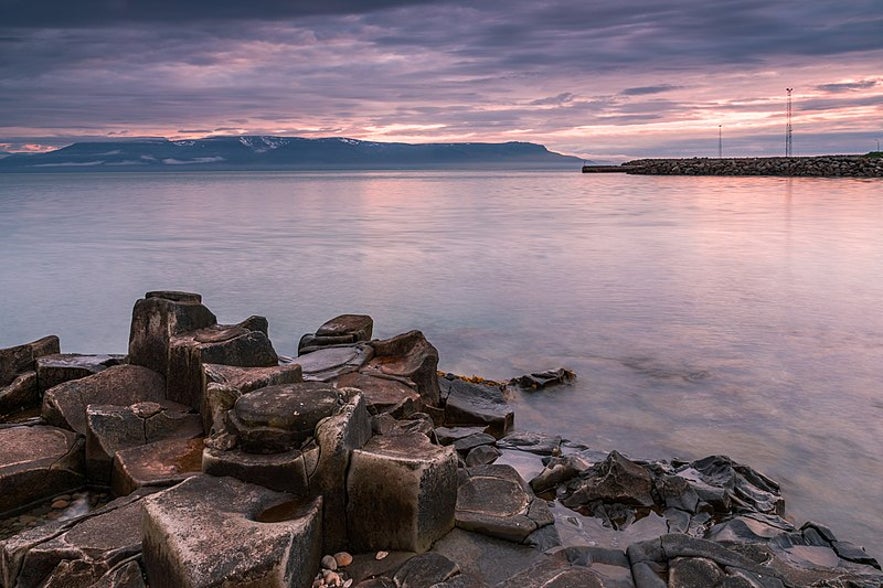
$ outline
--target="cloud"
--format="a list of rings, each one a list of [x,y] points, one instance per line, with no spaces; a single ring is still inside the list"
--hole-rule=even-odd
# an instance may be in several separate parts
[[[824,92],[837,93],[874,88],[879,82],[876,80],[861,80],[863,81],[851,82],[846,82],[823,84],[816,86],[817,89]]]
[[[633,87],[622,90],[621,94],[625,96],[636,96],[658,94],[681,88],[670,84],[660,84],[662,85]]]

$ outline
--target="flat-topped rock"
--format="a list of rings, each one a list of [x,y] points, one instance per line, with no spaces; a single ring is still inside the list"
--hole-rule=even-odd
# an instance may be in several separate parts
[[[301,366],[304,380],[329,382],[345,374],[359,370],[373,355],[373,348],[367,344],[361,343],[356,345],[324,348],[304,354],[290,361]]]
[[[8,386],[19,374],[36,370],[36,359],[45,355],[60,353],[59,337],[51,335],[26,344],[0,349],[0,387]]]
[[[145,500],[142,521],[143,558],[150,586],[185,586],[193,588],[224,586],[310,586],[319,566],[321,555],[320,515],[322,507],[321,498],[306,501],[233,479],[199,475]]]
[[[129,494],[140,488],[171,486],[202,472],[203,438],[169,438],[117,451],[113,459],[110,486],[116,496],[123,496]]]
[[[309,477],[314,471],[319,458],[319,448],[315,447],[268,454],[251,453],[239,449],[221,450],[210,447],[204,447],[202,454],[201,466],[204,473],[219,477],[227,476],[282,492],[286,492],[299,497],[307,497],[312,495]]]
[[[70,431],[48,426],[0,428],[0,513],[14,510],[44,498],[77,489],[85,483],[85,470],[83,462],[83,441]]]
[[[326,322],[313,334],[307,334],[302,337],[298,345],[298,354],[308,353],[327,346],[350,344],[370,340],[373,332],[373,320],[369,315],[345,314],[336,317]]]
[[[241,396],[228,414],[231,430],[239,437],[239,446],[246,451],[258,453],[272,453],[286,451],[299,447],[313,434],[319,421],[334,414],[343,403],[343,399],[339,391],[330,385],[318,382],[304,382],[265,387]]]
[[[41,390],[46,390],[64,382],[92,375],[104,370],[109,367],[126,363],[126,356],[117,354],[88,355],[67,353],[63,354],[59,353],[41,356],[36,359],[36,369]]]
[[[505,436],[514,425],[514,411],[507,403],[500,387],[471,383],[458,378],[440,377],[438,379],[441,396],[444,400],[444,421],[447,426],[479,425],[487,427],[487,432],[498,438]]]
[[[361,371],[369,375],[390,376],[400,378],[405,382],[414,387],[423,399],[424,403],[430,406],[439,406],[439,390],[437,374],[438,350],[428,342],[422,332],[415,330],[386,340],[372,341],[375,357],[365,365]]]
[[[390,413],[397,418],[401,418],[422,410],[422,399],[415,389],[398,380],[389,378],[373,376],[355,372],[341,375],[336,382],[339,387],[351,387],[360,389],[365,397],[369,411],[372,415],[380,413]]]

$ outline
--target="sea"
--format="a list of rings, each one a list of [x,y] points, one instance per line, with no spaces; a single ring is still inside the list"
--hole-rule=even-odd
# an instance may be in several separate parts
[[[780,481],[788,518],[798,525],[810,520],[827,524],[840,539],[864,545],[873,556],[883,557],[883,180],[750,177],[661,177],[567,171],[471,171],[76,173],[0,174],[0,348],[57,333],[64,353],[126,353],[132,305],[149,290],[173,289],[199,292],[221,322],[234,323],[254,314],[269,318],[271,340],[279,353],[295,355],[299,337],[341,313],[370,313],[379,339],[418,328],[440,350],[440,370],[501,380],[562,366],[578,374],[574,384],[514,396],[517,429],[556,433],[601,450],[616,449],[634,458],[694,459],[723,453]]]

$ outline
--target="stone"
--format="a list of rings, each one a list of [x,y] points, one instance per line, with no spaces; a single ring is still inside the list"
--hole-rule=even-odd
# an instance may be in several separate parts
[[[186,407],[167,401],[161,403],[145,402],[126,407],[111,405],[88,405],[86,409],[87,432],[86,439],[86,463],[87,473],[91,481],[103,484],[110,484],[113,457],[117,451],[143,445],[168,438],[178,438],[189,439],[202,436],[202,424],[199,415],[189,413]]]
[[[470,532],[456,528],[433,545],[432,552],[440,554],[457,563],[462,573],[476,579],[486,585],[515,588],[519,584],[507,583],[509,578],[531,567],[546,556],[532,547],[480,534]]]
[[[86,415],[86,406],[93,404],[127,406],[145,401],[160,402],[164,400],[165,392],[165,382],[161,375],[147,368],[136,365],[120,365],[108,368],[96,374],[60,384],[46,391],[41,410],[42,415],[46,422],[52,425],[70,429],[85,436],[87,432]]]
[[[39,405],[41,399],[37,373],[34,371],[30,371],[16,375],[12,381],[7,385],[0,388],[0,418],[4,415],[11,414],[26,408]]]
[[[456,508],[456,525],[462,529],[520,543],[540,527],[552,524],[554,520],[544,500],[536,498],[529,486],[521,477],[515,469],[506,465],[487,465],[467,469],[460,476]]]
[[[368,343],[361,343],[348,346],[323,348],[312,352],[301,355],[292,361],[301,366],[304,380],[310,381],[331,382],[343,375],[359,370],[374,354],[373,348]]]
[[[488,445],[481,445],[470,450],[465,459],[466,467],[472,467],[491,464],[501,456],[501,451],[495,447]]]
[[[474,426],[479,425],[487,428],[487,432],[498,438],[504,437],[514,425],[514,411],[505,400],[502,391],[499,387],[472,383],[457,378],[439,377],[438,381],[442,396],[446,397],[444,419],[446,426]]]
[[[334,556],[330,555],[326,555],[321,558],[320,564],[322,568],[330,570],[337,570],[338,565],[336,560]]]
[[[64,382],[92,375],[112,366],[124,364],[127,360],[125,355],[103,355],[63,354],[59,353],[41,356],[36,359],[36,370],[40,388],[43,392],[54,386]]]
[[[266,334],[260,330],[250,330],[242,324],[251,324],[247,322],[236,325],[214,325],[197,330],[172,335],[169,340],[167,386],[166,395],[169,399],[191,407],[196,411],[204,410],[204,383],[203,364],[218,364],[242,367],[269,367],[278,365],[279,358]]]
[[[564,368],[558,368],[558,369],[524,375],[510,380],[509,385],[513,385],[525,390],[530,391],[543,389],[554,385],[567,384],[571,384],[576,378],[574,373]]]
[[[402,418],[423,410],[422,399],[415,389],[395,379],[374,376],[353,372],[338,377],[336,384],[340,387],[351,387],[360,389],[365,397],[370,414],[389,413],[396,418]]]
[[[200,411],[203,417],[204,432],[211,433],[215,428],[219,433],[223,429],[222,425],[227,410],[231,409],[237,398],[243,394],[268,386],[298,383],[303,381],[302,371],[299,365],[293,364],[264,367],[242,367],[203,363],[203,405]]]
[[[115,495],[124,496],[140,488],[171,486],[201,472],[202,466],[203,440],[199,438],[168,438],[144,445],[118,450],[113,460],[110,484]]]
[[[475,448],[482,446],[492,446],[496,440],[493,436],[486,433],[477,433],[457,440],[453,444],[454,448],[459,452],[464,454]]]
[[[345,314],[329,320],[320,327],[315,334],[308,334],[301,338],[298,347],[298,354],[308,353],[327,346],[356,343],[370,340],[373,332],[373,320],[369,315]]]
[[[359,371],[371,375],[401,377],[405,383],[415,388],[425,403],[430,406],[439,406],[439,392],[437,368],[439,358],[437,349],[428,342],[422,332],[414,330],[386,340],[372,341],[371,345],[374,351],[374,357]]]
[[[70,431],[48,426],[0,428],[0,513],[12,511],[37,501],[77,489],[85,484],[85,470],[83,460],[83,441]]]
[[[547,435],[542,433],[523,431],[516,431],[509,434],[497,441],[496,446],[501,449],[513,449],[533,453],[539,455],[560,455],[562,439],[560,436]]]
[[[95,586],[103,580],[107,585],[116,587],[120,584],[109,584],[112,577],[120,578],[112,572],[116,566],[141,552],[141,495],[131,497],[115,501],[97,510],[69,521],[49,524],[23,533],[0,544],[0,584],[22,588],[51,586],[57,588],[76,586]]]
[[[338,567],[342,567],[341,568],[349,566],[353,561],[353,556],[347,552],[343,551],[334,554],[334,558]]]
[[[572,455],[554,457],[549,459],[545,466],[543,471],[537,476],[530,480],[530,487],[538,494],[550,491],[554,491],[558,486],[571,480],[590,467],[578,456]]]
[[[604,588],[609,585],[604,583],[592,569],[580,566],[574,566],[555,558],[545,558],[530,568],[509,578],[506,582],[506,586],[517,586],[521,588]],[[639,584],[639,588],[645,588]]]
[[[453,528],[457,482],[457,459],[453,448],[433,445],[425,435],[411,433],[391,436],[375,436],[361,449],[353,450],[347,480],[347,525],[350,542],[357,551],[385,549],[407,550],[422,553]]]
[[[184,586],[195,588],[222,586],[310,586],[318,570],[321,556],[321,498],[304,500],[233,479],[199,475],[146,499],[143,506],[142,531],[144,564],[150,586]]]
[[[314,472],[318,461],[319,449],[317,445],[303,450],[295,449],[287,452],[268,454],[257,454],[235,449],[224,451],[207,446],[202,452],[202,472],[219,477],[228,476],[247,482],[260,485],[279,492],[286,492],[299,497],[306,497],[311,495],[309,476]]]
[[[568,483],[566,487],[566,492],[561,501],[567,507],[576,510],[597,501],[648,507],[656,504],[652,495],[653,483],[650,473],[645,467],[626,458],[614,450],[605,461],[590,468],[581,474],[579,478]]]
[[[394,574],[393,579],[399,588],[424,588],[447,580],[459,572],[457,564],[441,554],[431,552],[415,556],[403,564]]]
[[[12,347],[0,349],[0,389],[10,384],[22,373],[36,371],[36,359],[45,355],[60,353],[60,344],[57,336],[50,335],[29,343]]]
[[[240,449],[253,453],[280,453],[301,447],[307,439],[312,437],[319,421],[336,413],[343,403],[342,395],[335,387],[319,382],[304,382],[265,387],[243,395],[238,398],[228,416],[229,432],[238,436]]]
[[[216,316],[206,307],[201,304],[201,295],[194,293],[167,291],[153,291],[145,294],[145,298],[136,301],[133,310],[130,332],[128,353],[130,363],[146,367],[164,376],[168,375],[170,339],[175,335],[208,327],[217,324]]]

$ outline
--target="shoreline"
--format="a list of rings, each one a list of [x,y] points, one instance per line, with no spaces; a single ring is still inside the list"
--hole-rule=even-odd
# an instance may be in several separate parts
[[[784,177],[849,177],[868,178],[883,177],[883,158],[864,155],[826,155],[822,156],[794,157],[687,158],[655,158],[632,160],[617,166],[609,165],[595,166],[586,164],[582,168],[582,173],[621,173],[637,175],[775,176]]]

